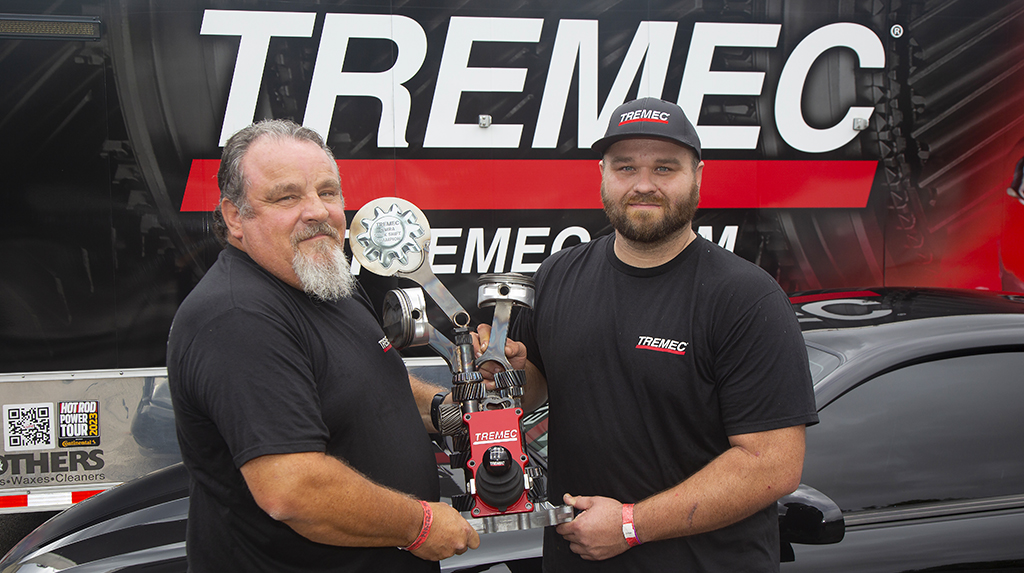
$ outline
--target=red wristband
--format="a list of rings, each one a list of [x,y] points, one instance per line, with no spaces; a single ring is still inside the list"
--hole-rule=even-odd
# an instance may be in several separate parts
[[[420,500],[419,502],[423,509],[423,523],[418,537],[408,546],[400,549],[407,551],[412,551],[417,549],[424,543],[428,536],[432,525],[432,511],[430,505],[425,501]]]
[[[640,545],[641,541],[637,537],[633,519],[633,514],[634,504],[623,504],[622,509],[622,518],[623,522],[622,527],[623,535],[627,543],[631,548]]]

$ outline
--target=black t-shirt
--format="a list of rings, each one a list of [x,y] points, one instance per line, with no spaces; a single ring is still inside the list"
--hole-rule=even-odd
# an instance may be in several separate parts
[[[168,341],[168,370],[181,454],[191,476],[187,547],[191,572],[258,571],[437,571],[437,565],[394,548],[342,548],[312,542],[261,511],[248,490],[239,468],[250,460],[263,455],[323,451],[341,459],[376,482],[425,500],[438,500],[439,488],[436,466],[429,440],[414,402],[403,360],[390,345],[361,294],[336,302],[317,301],[272,276],[241,251],[229,246],[179,308]]]
[[[564,494],[609,496],[625,503],[636,502],[677,485],[729,448],[728,436],[814,423],[817,419],[805,347],[790,303],[776,282],[763,270],[699,237],[669,263],[650,269],[629,267],[613,255],[614,234],[548,257],[536,274],[536,308],[520,312],[510,336],[527,344],[528,358],[547,376],[549,396],[549,495],[556,501]],[[779,569],[778,515],[774,504],[746,520],[707,534],[645,544],[605,562],[586,562],[570,552],[567,543],[550,527],[545,536],[545,571],[762,571]]]

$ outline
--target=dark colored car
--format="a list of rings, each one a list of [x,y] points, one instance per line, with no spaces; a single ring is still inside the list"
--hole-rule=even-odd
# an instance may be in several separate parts
[[[971,291],[906,290],[886,289],[846,293],[812,293],[791,297],[803,327],[814,378],[820,423],[808,429],[806,458],[802,481],[825,493],[842,508],[846,527],[844,541],[832,546],[795,546],[795,560],[782,566],[785,572],[994,571],[1024,571],[1024,297]]]
[[[980,292],[913,289],[873,289],[857,291],[801,293],[791,298],[807,344],[821,423],[809,428],[802,488],[779,501],[784,571],[1023,571],[1024,563],[1024,297]],[[187,474],[179,464],[103,493],[58,515],[23,540],[0,562],[0,573],[56,571],[183,571],[185,521],[187,513]],[[488,535],[480,549],[441,563],[446,571],[534,571],[540,551],[540,529]],[[524,429],[533,458],[543,465],[546,451],[546,411],[528,415]],[[443,494],[460,493],[462,478],[440,464]],[[438,379],[445,367],[424,361],[417,373]]]

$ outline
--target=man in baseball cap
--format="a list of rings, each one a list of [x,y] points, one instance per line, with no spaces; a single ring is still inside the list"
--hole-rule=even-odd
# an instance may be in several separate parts
[[[763,270],[695,234],[692,228],[704,166],[698,134],[679,106],[652,97],[621,104],[612,115],[606,134],[592,145],[600,154],[602,201],[615,232],[557,253],[545,260],[536,274],[536,306],[521,311],[511,330],[506,352],[513,367],[527,370],[523,408],[549,403],[549,495],[573,506],[578,513],[573,521],[545,531],[544,564],[545,571],[778,571],[780,549],[776,499],[797,489],[802,469],[805,425],[818,421],[806,354],[794,313],[780,286]],[[490,330],[482,326],[481,339],[488,339]]]
[[[600,165],[602,176],[601,193],[605,211],[618,236],[614,247],[616,254],[624,257],[637,256],[652,260],[669,259],[683,250],[695,237],[691,224],[697,210],[704,164],[701,160],[701,144],[695,128],[678,105],[654,97],[645,97],[622,104],[612,113],[605,136],[592,144],[592,148],[603,155]],[[636,160],[649,159],[650,177],[645,177]]]

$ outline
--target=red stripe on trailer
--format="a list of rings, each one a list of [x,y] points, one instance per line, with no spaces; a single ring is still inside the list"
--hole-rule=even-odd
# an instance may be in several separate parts
[[[375,198],[397,196],[411,201],[422,210],[509,209],[602,209],[599,188],[601,178],[597,160],[458,160],[373,159],[369,160],[338,160],[347,207],[353,210]],[[705,209],[780,208],[866,208],[878,161],[816,160],[707,160],[703,173],[700,208]],[[211,211],[218,205],[220,195],[216,177],[220,161],[216,159],[194,159],[192,164],[180,210],[184,212]]]
[[[28,505],[28,495],[9,495],[7,496],[0,496],[0,508],[27,507]]]
[[[92,491],[80,491],[72,492],[72,503],[76,504],[98,494],[106,490],[94,490]]]
[[[7,508],[22,508],[55,505],[63,505],[59,503],[42,503],[37,498],[36,503],[29,503],[29,494],[17,494],[15,495],[0,495],[0,509]],[[63,492],[64,495],[70,495],[71,504],[77,504],[106,490],[88,490],[84,491]]]

